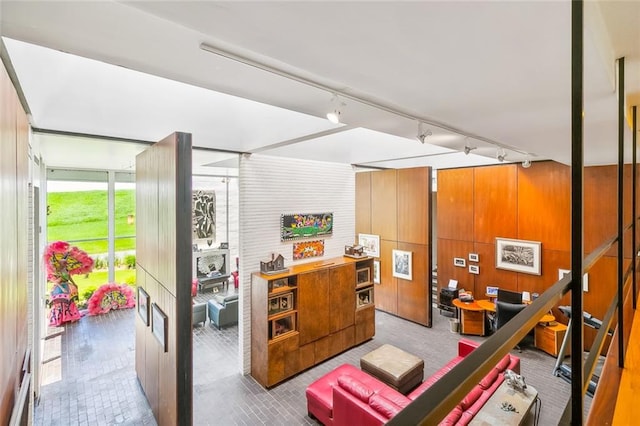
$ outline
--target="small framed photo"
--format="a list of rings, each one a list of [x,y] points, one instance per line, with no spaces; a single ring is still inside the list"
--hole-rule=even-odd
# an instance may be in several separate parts
[[[374,293],[372,286],[365,288],[356,292],[357,297],[356,298],[356,309],[371,305],[373,302]]]
[[[276,297],[269,298],[268,305],[268,315],[272,315],[279,312],[280,310],[280,298],[276,296]]]
[[[296,320],[295,313],[291,314],[271,321],[270,338],[273,339],[277,337],[282,336],[288,333],[292,332],[296,330]]]
[[[283,312],[293,309],[293,293],[288,293],[280,297],[280,311]]]
[[[468,268],[469,273],[478,275],[479,273],[479,266],[477,265],[469,265]]]
[[[288,277],[284,278],[276,279],[274,280],[269,282],[269,291],[272,292],[272,291],[280,288],[287,287],[289,286]]]
[[[501,238],[496,238],[496,268],[537,275],[541,275],[541,243],[539,242]]]
[[[373,264],[373,280],[374,284],[379,284],[381,283],[380,278],[380,261],[374,259]]]
[[[360,286],[371,283],[371,275],[370,273],[371,271],[369,267],[363,267],[365,268],[357,269],[356,272],[356,285]]]
[[[468,260],[471,262],[479,262],[479,254],[477,253],[469,253],[468,256]]]
[[[393,276],[399,278],[407,280],[412,280],[412,252],[397,250],[392,250],[393,266]]]
[[[454,266],[459,267],[466,267],[466,260],[463,258],[454,258]]]
[[[159,307],[156,303],[152,303],[152,332],[155,337],[161,345],[164,352],[168,352],[167,341],[168,322],[168,318],[166,315]]]
[[[358,245],[362,246],[365,254],[372,257],[380,257],[380,239],[379,235],[363,234],[358,234]]]
[[[142,320],[147,327],[149,324],[149,307],[150,297],[142,287],[137,287],[138,313]]]

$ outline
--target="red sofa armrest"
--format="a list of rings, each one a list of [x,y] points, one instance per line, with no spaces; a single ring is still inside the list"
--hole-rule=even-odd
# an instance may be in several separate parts
[[[479,346],[479,343],[469,339],[463,338],[458,341],[458,355],[462,357],[465,357],[475,349]]]

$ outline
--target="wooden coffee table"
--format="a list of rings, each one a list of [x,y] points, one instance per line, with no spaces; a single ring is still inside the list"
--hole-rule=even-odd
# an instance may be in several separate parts
[[[530,385],[522,392],[512,389],[505,380],[496,390],[479,411],[469,424],[475,426],[518,425],[524,424],[532,407],[537,399],[538,393],[536,389]],[[505,409],[509,406],[513,407],[513,411]]]

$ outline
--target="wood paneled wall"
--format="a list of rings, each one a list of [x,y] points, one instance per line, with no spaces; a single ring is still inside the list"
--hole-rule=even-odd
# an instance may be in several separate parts
[[[136,181],[137,285],[145,290],[149,296],[150,322],[146,326],[140,316],[136,314],[136,372],[157,421],[161,425],[192,424],[192,322],[191,279],[192,275],[191,220],[191,135],[182,133],[174,133],[136,156]],[[168,318],[166,352],[152,332],[151,307],[155,302]]]
[[[375,300],[376,308],[424,325],[431,326],[431,221],[431,168],[411,168],[413,169],[390,170],[356,173],[356,233],[380,235],[380,269],[381,283],[375,285]],[[392,252],[395,248],[412,252],[412,280],[406,280],[393,277]]]
[[[477,298],[484,298],[487,286],[496,286],[512,290],[542,293],[558,279],[558,269],[570,269],[570,188],[571,184],[570,167],[551,161],[535,162],[529,169],[514,164],[443,170],[438,171],[437,214],[438,252],[438,288],[446,287],[450,278],[458,280],[459,287],[472,291]],[[612,166],[585,167],[584,180],[584,238],[585,254],[588,254],[617,232],[617,166]],[[495,237],[538,241],[542,243],[542,272],[540,276],[497,269],[495,255]],[[589,291],[584,294],[584,310],[602,319],[608,304],[615,293],[616,271],[615,247],[588,272]],[[631,222],[631,166],[625,166],[625,225]],[[479,253],[480,275],[475,275],[468,272],[468,253]],[[630,231],[625,236],[625,257],[629,260],[631,253]],[[467,258],[467,268],[455,267],[452,260],[456,257]],[[585,344],[590,345],[595,333],[585,329]],[[571,303],[567,294],[560,304]],[[563,320],[563,316],[556,310],[557,319]]]
[[[15,90],[4,66],[0,65],[0,72],[0,424],[8,424],[20,387],[23,374],[23,363],[29,346],[28,339],[28,317],[27,294],[28,250],[27,246],[28,220],[28,120],[20,104]]]

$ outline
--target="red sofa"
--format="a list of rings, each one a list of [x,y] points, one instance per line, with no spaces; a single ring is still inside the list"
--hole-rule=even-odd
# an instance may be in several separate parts
[[[325,425],[383,425],[438,380],[478,346],[476,342],[462,338],[458,343],[458,355],[407,395],[403,395],[374,377],[349,364],[343,364],[314,382],[306,389],[307,405],[309,416],[315,418]],[[459,404],[442,420],[441,425],[467,425],[503,381],[503,373],[507,368],[519,373],[520,369],[520,358],[507,354]]]

